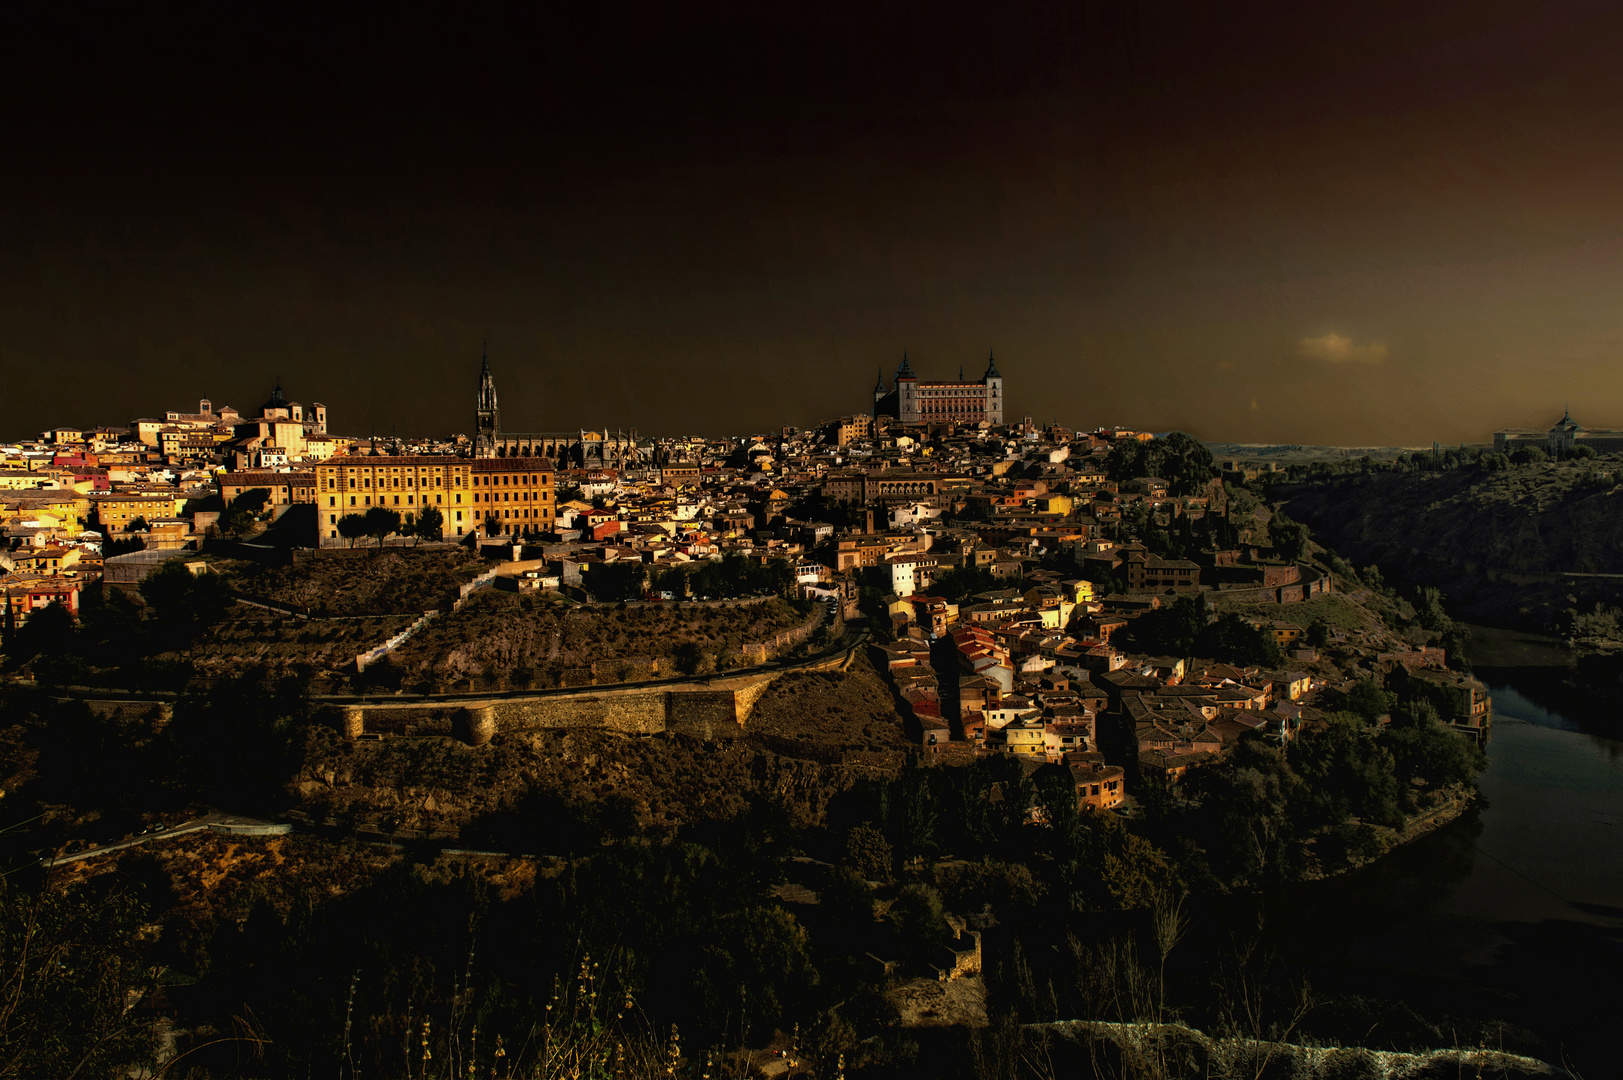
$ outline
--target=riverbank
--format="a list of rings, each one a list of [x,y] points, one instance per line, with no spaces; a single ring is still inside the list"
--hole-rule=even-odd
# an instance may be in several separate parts
[[[1479,794],[1474,785],[1458,785],[1447,792],[1440,803],[1410,818],[1401,830],[1379,827],[1381,835],[1381,847],[1379,852],[1366,858],[1349,857],[1347,864],[1328,873],[1321,869],[1304,875],[1303,881],[1325,881],[1343,877],[1380,862],[1397,850],[1435,832],[1456,821],[1478,804]]]

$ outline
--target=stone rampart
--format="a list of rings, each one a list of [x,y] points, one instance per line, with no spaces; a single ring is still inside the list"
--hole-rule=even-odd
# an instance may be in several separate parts
[[[1221,587],[1217,595],[1225,600],[1254,603],[1289,603],[1300,602],[1332,591],[1332,579],[1329,574],[1309,565],[1304,565],[1296,569],[1296,580],[1288,584],[1276,586],[1253,587],[1249,586]]]
[[[643,735],[673,732],[711,740],[741,735],[749,714],[776,674],[769,673],[666,687],[591,688],[575,693],[553,693],[443,702],[365,702],[337,707],[333,721],[351,739],[367,736],[455,737],[479,746],[500,733],[588,728]]]

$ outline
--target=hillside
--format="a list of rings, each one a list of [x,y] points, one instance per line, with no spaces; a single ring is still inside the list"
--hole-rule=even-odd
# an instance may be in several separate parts
[[[1597,603],[1616,604],[1623,595],[1623,491],[1613,473],[1583,462],[1533,464],[1495,471],[1476,470],[1375,472],[1275,487],[1290,515],[1309,524],[1320,542],[1356,564],[1376,563],[1390,580],[1442,587],[1456,616],[1547,630],[1560,629],[1563,612],[1574,607],[1587,611]]]
[[[617,814],[640,829],[662,834],[705,820],[728,818],[747,810],[753,798],[779,800],[803,828],[820,822],[830,798],[862,777],[892,776],[905,764],[910,748],[886,684],[862,658],[849,671],[788,674],[773,684],[757,703],[744,737],[709,746],[675,735],[644,739],[591,730],[541,732],[501,737],[478,749],[452,740],[406,739],[351,743],[324,727],[306,731],[294,783],[302,816],[313,822],[460,836],[466,843],[522,845],[536,821],[574,807],[575,829],[599,826],[602,814]]]

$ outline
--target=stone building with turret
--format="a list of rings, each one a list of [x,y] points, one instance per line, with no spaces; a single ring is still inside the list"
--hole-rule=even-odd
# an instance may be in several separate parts
[[[1524,429],[1504,429],[1494,433],[1494,450],[1509,454],[1522,447],[1532,446],[1545,451],[1553,458],[1559,459],[1570,456],[1577,447],[1588,447],[1597,454],[1623,453],[1623,430],[1605,429],[1588,429],[1577,423],[1570,415],[1570,410],[1565,410],[1562,418],[1548,430]]]
[[[888,416],[904,424],[954,423],[1000,426],[1004,423],[1004,396],[1003,379],[992,355],[982,377],[977,380],[965,380],[961,369],[957,381],[928,381],[920,379],[911,367],[905,352],[891,389],[887,391],[882,375],[873,391],[875,417]]]

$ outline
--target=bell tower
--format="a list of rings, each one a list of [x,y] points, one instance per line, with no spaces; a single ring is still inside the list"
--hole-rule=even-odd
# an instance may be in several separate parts
[[[495,387],[488,360],[488,351],[484,351],[482,362],[482,368],[476,406],[476,435],[474,449],[474,457],[494,457],[496,453],[496,440],[499,434],[499,411]]]

